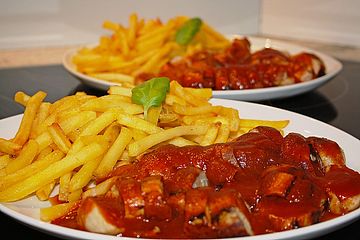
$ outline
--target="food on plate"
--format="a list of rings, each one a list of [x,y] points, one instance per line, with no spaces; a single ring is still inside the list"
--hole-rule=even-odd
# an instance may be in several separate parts
[[[56,216],[51,222],[62,226],[99,233],[130,237],[155,238],[218,238],[255,235],[288,230],[307,226],[331,219],[357,209],[360,204],[360,174],[346,166],[343,152],[337,143],[329,139],[313,136],[305,137],[297,133],[289,133],[284,136],[276,129],[271,127],[259,126],[229,142],[203,146],[197,145],[179,147],[169,144],[160,146],[138,157],[133,164],[117,167],[108,175],[99,181],[97,186],[101,187],[67,209],[67,213],[60,217]]]
[[[169,143],[176,146],[197,145],[205,146],[215,143],[224,143],[236,138],[255,126],[262,125],[272,126],[282,131],[288,124],[289,120],[264,120],[239,118],[239,111],[232,108],[213,105],[208,101],[212,95],[212,89],[200,89],[184,88],[175,81],[164,78],[154,78],[134,88],[128,88],[121,86],[111,86],[107,95],[99,97],[80,92],[62,98],[52,103],[44,101],[47,93],[40,91],[32,96],[20,91],[15,94],[15,101],[24,106],[25,110],[18,130],[13,139],[0,138],[0,202],[10,202],[19,200],[35,194],[40,201],[49,200],[54,204],[53,208],[43,210],[41,216],[45,220],[51,220],[87,196],[96,195],[107,191],[111,181],[95,184],[100,179],[105,178],[116,166],[130,164],[139,156],[157,146]]]
[[[296,133],[283,133],[289,120],[276,120],[244,119],[238,111],[232,108],[213,105],[208,101],[212,95],[211,88],[185,88],[175,81],[163,77],[151,79],[136,87],[111,86],[107,95],[99,97],[79,92],[50,103],[45,101],[46,93],[40,91],[32,96],[19,92],[15,94],[14,100],[26,108],[17,132],[12,139],[0,138],[0,202],[14,202],[33,195],[42,201],[49,201],[53,206],[40,209],[40,216],[43,221],[71,228],[106,234],[150,238],[207,238],[255,235],[292,229],[306,226],[331,219],[357,209],[360,204],[360,174],[347,167],[341,147],[335,141],[315,136],[305,137]]]
[[[172,18],[165,22],[162,21],[158,18],[146,20],[139,18],[136,13],[130,15],[128,27],[111,21],[104,21],[103,28],[111,31],[111,35],[103,35],[95,46],[82,47],[71,59],[78,72],[82,73],[95,78],[126,86],[131,86],[135,84],[135,80],[139,75],[143,79],[148,74],[152,75],[157,74],[161,66],[176,56],[184,56],[203,49],[214,50],[223,49],[229,45],[230,41],[199,18],[191,18],[184,16],[179,16]]]
[[[236,90],[262,88],[286,85],[309,81],[322,76],[325,74],[325,66],[322,60],[317,56],[313,54],[305,52],[291,55],[289,53],[271,48],[265,48],[252,52],[251,49],[251,44],[247,38],[235,38],[232,42],[231,46],[222,51],[212,51],[207,49],[193,53],[192,55],[170,61],[160,68],[159,76],[165,76],[178,81],[182,86],[200,88],[204,87],[216,90]]]
[[[71,58],[78,72],[92,77],[128,87],[136,85],[152,77],[168,77],[179,82],[183,87],[204,88],[211,88],[215,90],[236,90],[262,88],[294,84],[312,80],[325,75],[326,69],[325,65],[321,58],[314,53],[306,52],[299,52],[295,54],[290,54],[284,50],[267,47],[256,51],[252,50],[250,41],[245,37],[236,36],[231,39],[218,32],[198,17],[191,18],[184,16],[175,17],[163,23],[160,19],[152,19],[148,20],[140,19],[135,13],[129,16],[129,27],[109,21],[104,21],[103,27],[113,33],[109,36],[105,35],[101,37],[99,43],[94,46],[83,47]]]

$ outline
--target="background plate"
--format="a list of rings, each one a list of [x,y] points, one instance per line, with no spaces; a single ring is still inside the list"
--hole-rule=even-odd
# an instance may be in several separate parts
[[[298,45],[292,44],[282,41],[273,40],[268,38],[248,37],[251,44],[251,52],[259,50],[265,47],[269,47],[283,51],[286,51],[291,54],[294,54],[302,52],[309,52],[318,55],[324,62],[326,69],[326,74],[323,76],[310,81],[291,85],[266,88],[257,89],[235,90],[213,90],[213,98],[220,98],[250,101],[257,101],[282,98],[293,96],[313,90],[322,85],[337,75],[341,70],[343,66],[338,60],[326,54],[307,48]],[[77,71],[75,65],[70,61],[79,49],[72,49],[66,52],[63,57],[63,67],[75,76],[86,85],[99,89],[107,91],[110,85],[116,85],[116,83],[112,83],[107,81],[101,80],[88,76]],[[231,39],[242,36],[238,35],[232,35],[228,37]]]
[[[356,138],[350,135],[345,132],[317,120],[299,114],[284,110],[259,104],[223,99],[212,99],[211,102],[215,105],[221,105],[238,109],[242,118],[249,118],[275,120],[281,120],[286,119],[290,120],[290,124],[285,128],[285,133],[293,132],[297,132],[306,136],[321,136],[334,140],[343,148],[347,162],[347,166],[359,172],[360,170],[360,161],[357,160],[360,155],[360,141]],[[86,232],[62,227],[43,222],[39,220],[39,208],[50,205],[46,202],[38,201],[36,197],[30,197],[20,201],[0,204],[0,211],[17,220],[33,228],[61,238],[103,240],[119,240],[119,237],[105,235]],[[306,227],[282,232],[248,237],[244,237],[236,238],[239,240],[248,240],[293,239],[306,239],[320,236],[336,230],[345,226],[360,218],[360,209],[359,209],[340,217],[331,220]],[[0,137],[5,138],[10,138],[14,136],[21,121],[22,115],[17,115],[12,117],[0,120],[0,128],[2,132]],[[121,238],[125,240],[130,238]]]

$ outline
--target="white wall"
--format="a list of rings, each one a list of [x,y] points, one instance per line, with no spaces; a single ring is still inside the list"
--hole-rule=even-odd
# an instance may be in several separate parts
[[[199,16],[224,34],[254,34],[261,33],[281,37],[340,44],[360,47],[360,0],[222,0],[89,0],[0,0],[0,49],[53,46],[62,46],[96,42],[101,34],[107,33],[100,27],[105,19],[120,22],[127,25],[129,15],[136,11],[139,16],[147,19],[158,17],[165,21],[172,17],[179,15]]]
[[[158,17],[165,21],[170,18],[178,15],[199,16],[205,21],[223,33],[254,34],[258,32],[259,22],[260,0],[228,0],[224,1],[216,0],[102,0],[0,0],[0,49],[18,48],[46,46],[60,46],[74,44],[97,42],[98,38],[101,34],[105,33],[101,26],[105,19],[119,22],[127,25],[129,15],[134,12],[138,12],[138,16],[146,19]]]
[[[303,0],[299,1],[291,0],[263,0],[261,6],[261,23],[260,32],[266,34],[276,36],[296,39],[301,40],[309,40],[321,42],[360,47],[360,0]]]

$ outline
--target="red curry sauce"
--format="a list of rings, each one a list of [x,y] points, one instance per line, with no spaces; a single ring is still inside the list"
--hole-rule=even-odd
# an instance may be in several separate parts
[[[223,51],[217,52],[212,52],[204,50],[185,57],[181,59],[170,61],[163,66],[157,75],[163,77],[168,77],[179,82],[183,87],[204,88],[211,88],[215,90],[234,90],[264,88],[285,85],[294,84],[311,80],[320,77],[325,74],[326,69],[323,61],[317,55],[306,52],[302,52],[292,55],[284,51],[277,50],[273,48],[265,48],[251,53],[250,41],[246,38],[232,40],[232,45]],[[149,74],[144,74],[137,76],[137,82],[145,81],[150,78]]]
[[[125,229],[120,236],[152,238],[211,238],[247,235],[242,231],[238,231],[232,224],[225,228],[220,224],[222,215],[231,213],[234,208],[238,208],[250,222],[252,233],[256,235],[302,227],[334,218],[352,210],[345,205],[345,201],[360,195],[360,174],[344,165],[331,164],[325,173],[319,163],[306,156],[317,149],[310,150],[310,145],[300,145],[301,139],[306,143],[308,139],[293,133],[284,138],[275,130],[260,126],[257,132],[245,134],[233,142],[204,147],[198,146],[177,147],[170,145],[162,146],[145,155],[133,164],[115,169],[109,177],[118,176],[120,182],[116,185],[121,193],[116,197],[97,196],[103,207],[102,216]],[[159,198],[153,202],[142,190],[135,190],[134,186],[139,186],[150,176],[157,176],[163,182],[163,195],[155,195]],[[145,199],[145,213],[136,217],[126,218],[127,205],[130,195]],[[78,206],[66,215],[53,221],[54,224],[82,230],[87,230],[77,221]],[[200,171],[205,171],[209,186],[193,188],[192,184]],[[313,137],[311,141],[331,141],[329,152],[338,153],[341,149],[330,140]],[[333,196],[337,197],[342,205],[332,205],[334,200]],[[302,160],[301,155],[305,155],[304,164]],[[126,192],[123,188],[128,188],[130,192]],[[136,185],[128,185],[127,181]],[[341,212],[333,212],[338,208]],[[203,213],[204,206],[207,210]]]

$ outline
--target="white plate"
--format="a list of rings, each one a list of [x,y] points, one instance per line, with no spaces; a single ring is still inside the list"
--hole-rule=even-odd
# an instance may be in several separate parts
[[[224,99],[212,99],[211,102],[215,105],[221,105],[238,109],[242,118],[250,118],[276,120],[289,119],[290,123],[285,130],[285,133],[292,132],[297,132],[306,136],[322,136],[336,141],[343,148],[347,161],[347,166],[355,170],[360,171],[360,161],[357,161],[360,154],[360,141],[354,137],[338,129],[319,121],[296,113],[267,106],[258,104]],[[62,227],[39,221],[39,208],[47,205],[47,203],[40,202],[34,196],[17,202],[0,204],[0,211],[15,219],[32,227],[48,233],[54,235],[66,238],[76,239],[109,240],[119,240],[119,237],[91,233]],[[348,214],[325,222],[310,226],[282,232],[248,237],[237,238],[240,240],[254,240],[285,239],[306,239],[320,236],[343,227],[360,218],[360,208]],[[14,136],[21,120],[21,114],[7,119],[0,120],[1,138],[10,138]]]
[[[315,89],[322,85],[337,75],[341,70],[343,66],[338,60],[326,54],[307,48],[297,45],[288,43],[284,41],[272,40],[268,38],[248,37],[251,44],[251,52],[259,50],[265,47],[269,47],[283,51],[286,51],[291,54],[294,54],[302,52],[306,52],[313,53],[320,57],[324,62],[326,69],[326,74],[323,76],[310,81],[291,85],[257,89],[235,90],[213,90],[213,98],[220,98],[250,101],[257,101],[282,98],[298,95]],[[70,61],[79,49],[71,49],[64,54],[63,59],[63,66],[72,74],[77,77],[86,85],[103,90],[108,90],[109,86],[117,84],[106,81],[101,80],[88,76],[77,71],[75,65]],[[233,35],[228,38],[241,37],[238,35]]]

